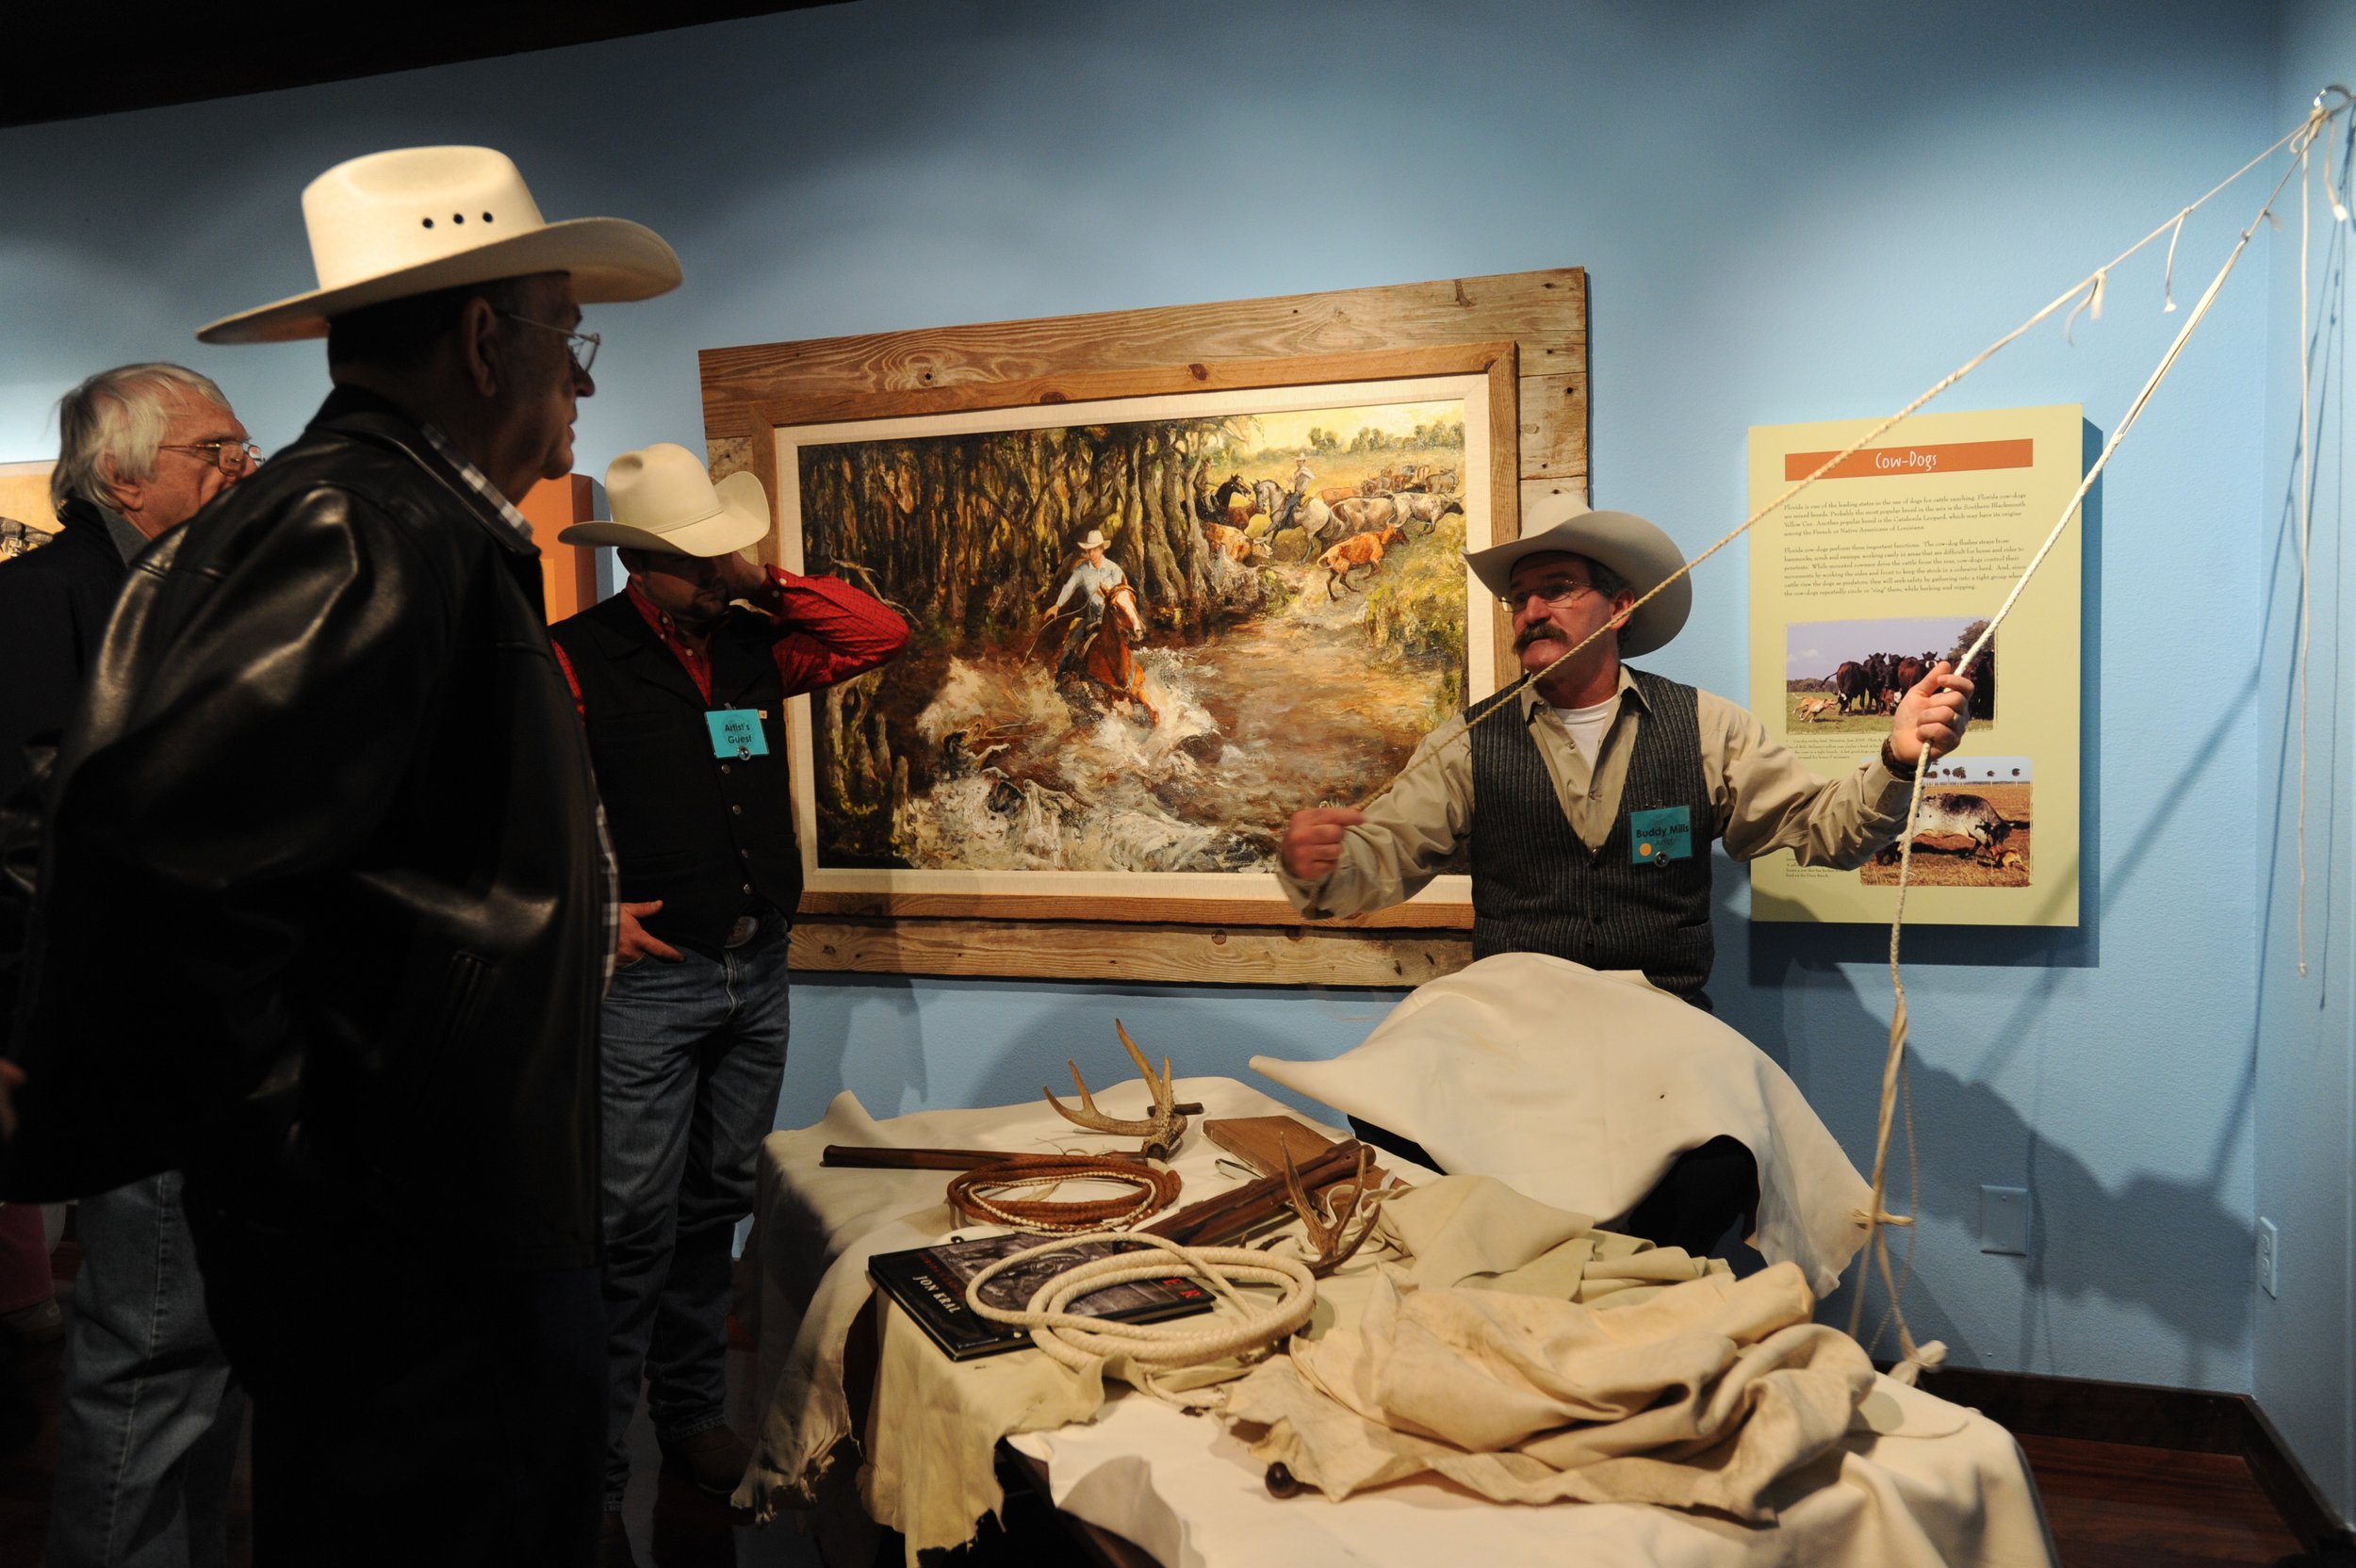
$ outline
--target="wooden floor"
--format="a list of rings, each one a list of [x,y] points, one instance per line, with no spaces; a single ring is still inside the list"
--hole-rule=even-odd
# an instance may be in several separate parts
[[[2234,1455],[2188,1453],[2119,1444],[2034,1436],[2022,1439],[2065,1568],[2216,1568],[2219,1565],[2356,1565],[2356,1560],[2307,1558],[2242,1461]],[[659,1472],[652,1430],[642,1409],[633,1428],[633,1483],[626,1511],[639,1562],[663,1568],[814,1568],[819,1560],[810,1541],[790,1523],[763,1528]],[[0,1454],[0,1565],[36,1564],[46,1524],[59,1367],[55,1347],[34,1352],[21,1370],[42,1424],[26,1450]],[[1084,1560],[1062,1544],[1042,1506],[1010,1498],[1009,1522],[1015,1538],[966,1555],[977,1562]],[[232,1507],[229,1563],[239,1568],[251,1562],[243,1465]],[[731,1354],[732,1420],[750,1431],[749,1354]],[[888,1544],[878,1561],[899,1562],[896,1544]],[[60,1273],[71,1274],[70,1244],[60,1250]]]

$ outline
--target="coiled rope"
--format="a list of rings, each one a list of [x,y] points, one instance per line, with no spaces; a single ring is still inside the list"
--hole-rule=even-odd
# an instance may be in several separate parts
[[[1123,1358],[1143,1376],[1144,1391],[1168,1402],[1200,1410],[1217,1402],[1218,1396],[1170,1388],[1156,1376],[1234,1358],[1256,1359],[1307,1324],[1316,1305],[1316,1282],[1305,1264],[1295,1258],[1237,1247],[1187,1247],[1144,1231],[1100,1232],[1089,1238],[1137,1243],[1147,1250],[1088,1260],[1047,1280],[1020,1312],[1000,1308],[982,1298],[982,1286],[1005,1270],[1070,1247],[1066,1241],[1046,1242],[993,1262],[974,1276],[964,1294],[968,1307],[990,1321],[1028,1329],[1035,1345],[1069,1369],[1081,1370],[1116,1357]],[[1231,1308],[1226,1315],[1155,1323],[1120,1322],[1066,1312],[1075,1298],[1108,1286],[1170,1277],[1175,1273],[1201,1280]],[[1245,1284],[1275,1285],[1280,1293],[1272,1301],[1253,1301],[1238,1288]]]
[[[945,1195],[953,1209],[981,1222],[1000,1224],[1025,1233],[1080,1234],[1123,1229],[1142,1222],[1169,1205],[1181,1189],[1181,1179],[1175,1170],[1088,1156],[1033,1156],[967,1169],[949,1182]],[[1010,1189],[1053,1188],[1070,1181],[1092,1181],[1129,1185],[1129,1196],[1096,1200],[1014,1199],[1001,1196]]]

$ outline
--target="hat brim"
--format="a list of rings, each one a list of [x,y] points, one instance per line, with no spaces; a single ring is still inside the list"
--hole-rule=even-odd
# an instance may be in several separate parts
[[[740,551],[768,534],[770,524],[765,492],[757,476],[742,471],[722,478],[714,487],[723,504],[719,513],[660,532],[607,518],[572,525],[560,531],[559,542],[570,545],[598,545],[706,558]]]
[[[1639,597],[1648,593],[1684,566],[1683,553],[1665,532],[1645,518],[1624,512],[1582,511],[1535,532],[1465,556],[1466,563],[1481,584],[1499,598],[1507,595],[1514,566],[1527,557],[1546,553],[1574,553],[1599,563],[1628,580]],[[1619,655],[1631,658],[1662,647],[1680,631],[1692,610],[1691,577],[1680,577],[1658,596],[1635,611],[1617,634]]]
[[[316,290],[217,320],[197,332],[198,340],[216,345],[291,341],[325,336],[331,318],[364,307],[444,288],[547,272],[569,273],[577,302],[583,304],[630,302],[654,297],[678,286],[683,277],[678,257],[666,242],[646,226],[623,219],[593,218],[561,221],[456,254],[333,288]]]

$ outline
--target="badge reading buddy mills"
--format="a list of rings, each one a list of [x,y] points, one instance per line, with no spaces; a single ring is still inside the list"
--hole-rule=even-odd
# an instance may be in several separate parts
[[[1683,806],[1630,812],[1631,858],[1636,863],[1652,863],[1690,858],[1692,851],[1692,831],[1689,808]]]

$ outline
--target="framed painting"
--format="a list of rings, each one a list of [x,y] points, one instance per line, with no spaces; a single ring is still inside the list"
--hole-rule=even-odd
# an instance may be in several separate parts
[[[1511,344],[1222,366],[1214,387],[1191,371],[1067,380],[1045,404],[989,385],[924,395],[925,408],[843,419],[830,402],[771,410],[777,557],[792,570],[844,576],[895,607],[911,625],[910,647],[893,664],[794,704],[789,720],[808,910],[1157,921],[1184,913],[1253,924],[1296,923],[1272,876],[1284,822],[1303,806],[1362,802],[1381,790],[1432,727],[1497,688],[1496,652],[1463,553],[1493,539],[1492,459],[1513,441]],[[1441,878],[1391,919],[1404,924],[1452,923],[1469,894],[1460,876]]]
[[[59,527],[48,494],[54,461],[44,460],[0,463],[0,560],[39,546]]]
[[[1270,870],[1284,822],[1298,808],[1371,796],[1446,712],[1488,692],[1510,662],[1504,616],[1472,588],[1460,551],[1516,536],[1521,505],[1541,493],[1587,494],[1586,275],[1566,270],[704,351],[700,369],[712,472],[761,476],[776,511],[765,557],[801,571],[832,571],[892,601],[915,630],[894,665],[789,707],[796,808],[809,881],[793,935],[794,965],[811,971],[1271,985],[1415,986],[1468,962],[1470,912],[1463,878],[1445,878],[1406,906],[1349,921],[1304,923],[1283,901]]]

